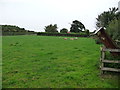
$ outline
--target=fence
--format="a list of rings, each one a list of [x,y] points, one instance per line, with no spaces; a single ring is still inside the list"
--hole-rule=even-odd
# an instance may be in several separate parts
[[[107,67],[104,66],[105,63],[119,63],[120,65],[120,60],[106,60],[105,57],[105,52],[107,51],[111,52],[118,53],[120,52],[120,49],[106,49],[105,47],[101,47],[101,56],[100,60],[101,64],[100,69],[101,67],[101,72],[103,75],[104,71],[111,71],[116,72],[120,72],[120,69]]]

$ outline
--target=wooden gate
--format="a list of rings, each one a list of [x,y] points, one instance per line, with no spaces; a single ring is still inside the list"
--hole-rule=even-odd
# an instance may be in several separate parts
[[[120,49],[106,49],[105,47],[101,47],[101,56],[100,60],[101,64],[100,66],[101,70],[101,74],[105,72],[103,71],[109,71],[120,72],[120,69],[107,67],[104,66],[105,63],[119,63],[120,65],[120,60],[106,60],[105,57],[105,53],[106,51],[113,52],[120,53]]]

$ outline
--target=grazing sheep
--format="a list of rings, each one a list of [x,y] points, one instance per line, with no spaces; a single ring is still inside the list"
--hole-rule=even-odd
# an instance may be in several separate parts
[[[64,38],[64,40],[67,40],[67,38]]]
[[[74,40],[74,38],[70,38],[70,40]]]
[[[76,38],[75,36],[75,40],[78,40],[77,36]]]

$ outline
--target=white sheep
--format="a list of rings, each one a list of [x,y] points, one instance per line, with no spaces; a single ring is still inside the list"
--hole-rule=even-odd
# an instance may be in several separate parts
[[[67,38],[64,38],[64,40],[67,40]]]
[[[70,38],[70,40],[74,40],[74,38]]]
[[[78,38],[76,37],[73,39],[78,40]]]

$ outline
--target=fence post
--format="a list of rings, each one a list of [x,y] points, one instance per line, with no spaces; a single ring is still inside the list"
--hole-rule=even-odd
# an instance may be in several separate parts
[[[102,47],[101,50],[101,74],[104,74],[104,70],[103,72],[102,68],[104,68],[104,64],[103,61],[105,57],[105,54],[104,47]]]

